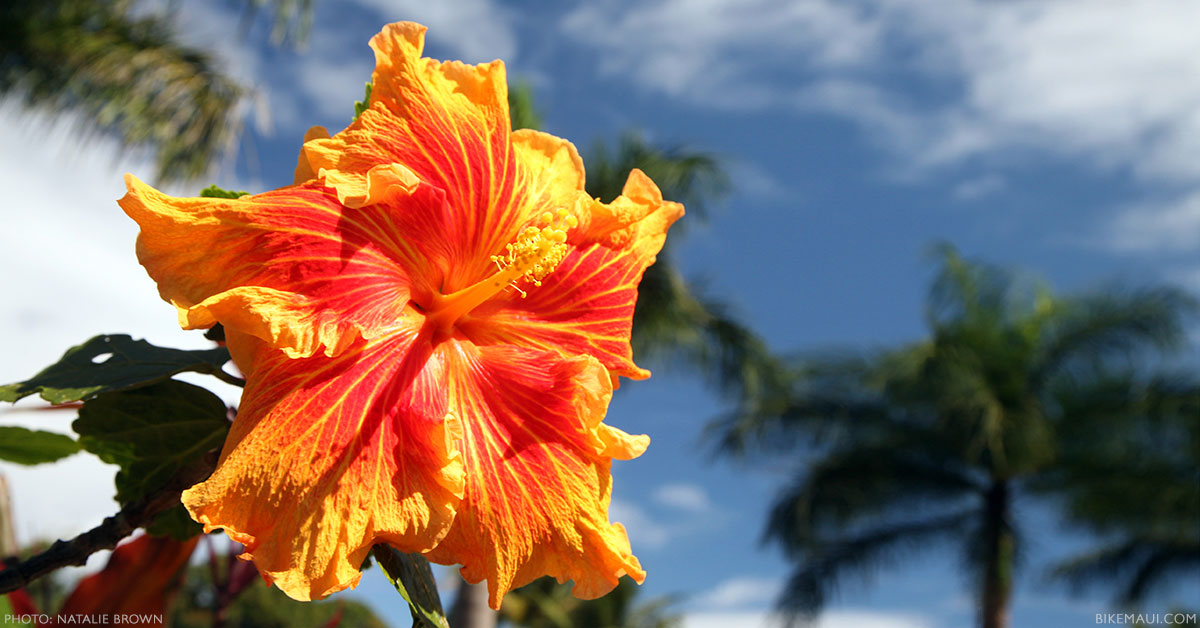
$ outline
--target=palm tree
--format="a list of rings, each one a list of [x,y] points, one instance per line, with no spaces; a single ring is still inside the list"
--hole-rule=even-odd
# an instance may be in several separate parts
[[[928,309],[929,340],[867,356],[819,355],[798,362],[789,402],[769,412],[727,421],[721,426],[722,448],[733,455],[752,449],[793,454],[800,444],[810,464],[800,470],[793,484],[779,494],[769,514],[764,540],[779,544],[796,566],[777,604],[792,621],[811,619],[848,576],[869,574],[905,554],[944,544],[956,545],[979,602],[980,626],[991,628],[1007,627],[1014,573],[1020,566],[1025,536],[1018,507],[1028,498],[1059,495],[1068,483],[1044,484],[1067,458],[1061,452],[1065,433],[1100,409],[1066,402],[1061,392],[1093,384],[1105,369],[1179,346],[1184,338],[1184,320],[1194,304],[1176,290],[1152,289],[1058,298],[1042,285],[989,266],[969,263],[949,246],[941,248],[942,269],[932,288]],[[1140,410],[1120,398],[1102,408],[1107,415],[1133,417]]]
[[[1043,490],[1067,495],[1067,518],[1101,538],[1100,547],[1057,564],[1051,576],[1067,582],[1077,591],[1089,586],[1111,585],[1116,603],[1128,607],[1140,605],[1154,589],[1187,574],[1200,571],[1200,420],[1200,381],[1193,374],[1154,378],[1145,382],[1123,375],[1102,379],[1066,398],[1085,408],[1071,408],[1086,419],[1065,427],[1060,437],[1063,464],[1044,484]],[[1109,407],[1131,407],[1138,412],[1114,415],[1103,410]]]
[[[0,94],[18,94],[27,106],[59,114],[71,112],[81,115],[79,130],[86,135],[98,131],[118,138],[126,146],[155,148],[160,179],[191,179],[204,173],[209,163],[228,146],[238,130],[237,104],[245,91],[217,68],[212,59],[204,52],[181,44],[166,17],[135,11],[133,0],[43,0],[36,2],[5,2],[0,9]]]
[[[174,30],[170,14],[151,14],[133,0],[39,0],[32,2],[5,2],[0,5],[0,95],[16,95],[28,109],[60,114],[78,114],[77,131],[86,138],[97,133],[117,138],[125,147],[148,148],[156,152],[157,178],[163,181],[192,180],[204,175],[212,163],[231,147],[241,128],[240,104],[247,90],[224,72],[207,52],[183,44]],[[313,0],[245,0],[241,30],[245,31],[259,11],[271,12],[271,38],[277,44],[303,41],[311,25]]]

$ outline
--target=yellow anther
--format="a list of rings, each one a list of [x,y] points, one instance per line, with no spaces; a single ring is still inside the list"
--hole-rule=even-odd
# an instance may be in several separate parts
[[[517,241],[506,245],[504,254],[492,256],[492,260],[498,264],[503,271],[513,271],[517,278],[523,278],[536,285],[540,285],[540,281],[557,267],[566,254],[566,231],[557,226],[528,227],[522,231]]]
[[[527,293],[516,284],[521,278],[535,286],[541,286],[544,278],[555,270],[565,257],[568,251],[566,244],[568,230],[578,225],[578,220],[565,209],[559,209],[555,212],[545,211],[539,217],[538,226],[526,226],[513,242],[506,245],[503,253],[491,256],[491,260],[499,268],[495,274],[473,285],[448,295],[436,295],[427,309],[429,318],[446,329],[458,319],[506,287],[512,287],[524,298]]]

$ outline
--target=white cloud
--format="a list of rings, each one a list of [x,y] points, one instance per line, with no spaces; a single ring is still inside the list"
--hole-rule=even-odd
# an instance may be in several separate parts
[[[952,192],[954,198],[961,201],[975,201],[1002,191],[1007,185],[1006,178],[997,174],[992,173],[964,181],[955,186]]]
[[[784,582],[777,578],[751,577],[742,576],[728,579],[720,583],[711,590],[696,597],[696,602],[708,608],[725,609],[767,606],[777,598]]]
[[[786,199],[794,203],[797,196],[796,191],[791,189],[760,165],[745,161],[739,161],[729,164],[728,169],[734,189],[738,192],[761,199]]]
[[[666,545],[671,539],[672,535],[668,526],[654,520],[638,505],[623,500],[615,499],[610,503],[609,519],[625,526],[631,543],[635,549],[640,546],[652,549],[659,549]]]
[[[1118,250],[1129,251],[1175,250],[1188,251],[1200,249],[1200,189],[1182,198],[1160,204],[1144,204],[1127,208],[1118,214],[1109,225],[1104,244]]]
[[[877,27],[862,17],[859,10],[848,3],[771,0],[672,0],[623,7],[612,4],[585,4],[566,16],[562,25],[568,36],[603,50],[602,71],[627,75],[644,86],[676,96],[728,108],[756,108],[771,104],[776,99],[780,71],[770,63],[826,68],[855,67],[871,57],[878,44]]]
[[[934,624],[930,619],[912,614],[888,614],[872,611],[844,610],[823,612],[814,624],[814,628],[933,628]],[[683,628],[777,628],[782,624],[767,611],[737,611],[735,612],[701,612],[689,613],[684,616]]]
[[[1029,1],[815,0],[804,2],[705,0],[704,5],[679,0],[631,7],[584,5],[564,19],[566,33],[605,51],[602,69],[630,76],[644,87],[678,96],[700,105],[760,107],[786,105],[821,106],[887,130],[898,149],[922,148],[928,159],[941,162],[1016,143],[1074,153],[1104,149],[1115,154],[1094,156],[1097,161],[1130,167],[1149,175],[1200,178],[1200,162],[1194,159],[1200,139],[1200,57],[1194,54],[1193,24],[1200,19],[1200,6],[1164,0],[1051,3]],[[940,102],[919,102],[889,82],[900,72],[904,78],[925,78],[958,88]],[[925,132],[911,135],[912,126]]]
[[[709,510],[713,507],[703,486],[695,484],[686,484],[679,483],[662,485],[654,491],[653,498],[660,504],[675,509],[691,513],[701,513]]]
[[[1100,172],[1128,171],[1149,182],[1200,188],[1200,55],[1196,55],[1194,25],[1200,21],[1200,4],[1173,0],[1046,2],[1039,0],[812,0],[805,2],[720,0],[672,1],[621,6],[588,4],[577,9],[562,21],[567,35],[602,51],[601,71],[629,77],[643,87],[697,106],[751,109],[790,109],[846,117],[863,125],[866,135],[894,154],[897,167],[918,172],[981,157],[998,157],[1011,150],[1030,151],[1075,160]],[[1132,227],[1137,235],[1119,246],[1200,248],[1195,240],[1156,227],[1178,219],[1193,225],[1189,212],[1150,215],[1152,225]]]

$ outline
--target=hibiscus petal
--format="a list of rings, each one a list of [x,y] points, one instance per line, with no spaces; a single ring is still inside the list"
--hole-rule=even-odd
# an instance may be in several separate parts
[[[633,363],[630,337],[638,284],[645,269],[654,262],[672,223],[684,214],[680,204],[663,200],[658,188],[639,170],[632,171],[622,194],[609,205],[588,199],[579,213],[580,225],[568,235],[569,252],[554,272],[543,279],[543,286],[529,289],[525,298],[508,298],[480,309],[477,317],[462,322],[459,327],[478,345],[513,344],[554,351],[564,356],[587,354],[595,357],[614,374],[642,380],[650,374]]]
[[[511,139],[518,162],[521,181],[519,186],[528,197],[538,202],[546,209],[573,208],[580,192],[584,191],[585,179],[584,163],[573,144],[566,140],[546,133],[529,129],[521,129],[512,133]]]
[[[543,207],[530,199],[521,179],[510,136],[505,71],[502,61],[473,65],[422,58],[425,27],[411,23],[390,24],[370,42],[377,59],[370,107],[350,127],[333,137],[307,142],[302,152],[313,171],[323,168],[362,173],[380,164],[400,163],[410,168],[424,182],[444,190],[455,215],[455,224],[449,225],[444,238],[455,246],[455,260],[444,287],[447,294],[475,283],[495,270],[491,261]]]
[[[208,480],[184,492],[183,503],[207,531],[222,527],[231,538],[247,546],[243,557],[253,560],[260,572],[288,595],[299,600],[317,599],[357,584],[363,560],[374,544],[385,542],[409,553],[430,550],[449,528],[463,490],[463,468],[453,444],[461,437],[457,417],[448,414],[442,364],[430,358],[431,344],[414,328],[362,342],[333,358],[318,355],[305,359],[292,359],[252,337],[234,333],[227,340],[236,362],[245,367],[248,385],[216,471]]]
[[[299,184],[315,178],[317,173],[312,167],[302,147],[298,159],[297,167],[294,172],[294,183]],[[313,126],[308,129],[305,134],[303,140],[303,144],[315,139],[324,139],[330,137],[328,130],[324,127],[320,126]]]
[[[607,520],[611,483],[609,471],[611,457],[630,458],[640,455],[650,440],[645,436],[632,436],[601,423],[613,390],[607,372],[594,358],[584,356],[564,359],[552,353],[513,347],[477,347],[469,342],[450,340],[437,347],[448,368],[451,410],[459,413],[462,425],[461,451],[468,481],[455,521],[446,537],[427,555],[435,562],[463,564],[462,575],[469,581],[488,580],[490,604],[497,609],[505,592],[546,574],[575,582],[574,595],[593,599],[613,589],[624,574],[641,581],[645,575],[632,551],[624,528]]]
[[[447,214],[443,193],[432,188],[414,189],[402,170],[379,168],[379,175],[347,175],[331,171],[323,181],[238,199],[178,198],[165,195],[128,175],[128,193],[118,203],[140,226],[138,258],[158,283],[161,297],[179,307],[180,323],[186,328],[206,328],[218,322],[258,337],[296,357],[308,357],[324,348],[325,355],[336,355],[360,337],[370,338],[394,329],[412,293],[438,289],[445,255],[441,239]],[[338,196],[380,200],[381,190],[393,194],[388,201],[349,211],[338,201]],[[374,197],[366,192],[371,178],[376,181]]]

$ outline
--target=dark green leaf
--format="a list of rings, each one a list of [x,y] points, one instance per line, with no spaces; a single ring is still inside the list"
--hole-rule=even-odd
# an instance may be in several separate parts
[[[25,428],[5,426],[0,428],[0,459],[25,465],[35,465],[55,461],[80,451],[80,446],[76,441],[68,436],[51,432],[30,430]]]
[[[126,391],[101,394],[85,403],[72,427],[80,436],[80,445],[105,461],[121,467],[116,476],[117,500],[123,504],[157,490],[182,468],[223,443],[229,427],[225,402],[204,389],[187,383],[171,380],[149,386]]]
[[[146,526],[146,532],[154,536],[167,536],[182,542],[203,533],[203,527],[192,519],[183,505],[179,504],[161,513],[150,525]]]
[[[248,192],[227,190],[212,184],[200,191],[200,197],[209,198],[215,198],[236,199],[249,194]]]
[[[175,374],[188,371],[212,374],[220,374],[222,365],[229,360],[228,350],[221,348],[202,350],[180,350],[154,346],[143,340],[133,340],[129,335],[101,335],[67,351],[59,362],[45,369],[29,380],[0,387],[0,401],[13,402],[38,392],[48,402],[57,404],[87,399],[101,393],[136,388],[166,379]]]
[[[440,601],[435,581],[428,561],[420,555],[402,553],[387,545],[381,544],[373,547],[373,553],[384,574],[408,603],[412,614],[415,628],[450,628]]]

